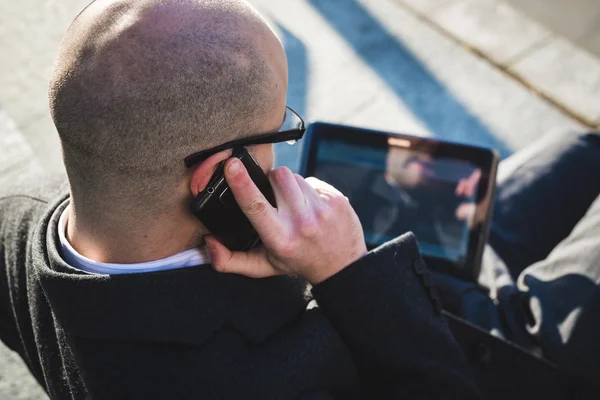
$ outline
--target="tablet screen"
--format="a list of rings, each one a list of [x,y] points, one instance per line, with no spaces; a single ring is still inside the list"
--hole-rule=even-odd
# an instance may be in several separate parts
[[[446,259],[458,264],[463,264],[468,255],[469,240],[482,170],[468,161],[414,150],[400,142],[386,148],[366,146],[324,137],[319,141],[312,175],[331,184],[347,196],[361,220],[367,244],[374,247],[409,231],[415,233],[423,255]]]

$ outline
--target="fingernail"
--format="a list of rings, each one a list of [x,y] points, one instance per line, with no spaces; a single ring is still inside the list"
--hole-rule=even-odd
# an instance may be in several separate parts
[[[231,162],[229,162],[227,169],[227,173],[228,171],[229,175],[234,176],[238,174],[241,170],[241,162],[237,159],[234,158]]]

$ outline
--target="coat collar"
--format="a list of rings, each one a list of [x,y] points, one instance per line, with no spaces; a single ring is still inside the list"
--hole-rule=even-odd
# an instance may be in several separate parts
[[[60,325],[70,334],[97,339],[126,339],[202,344],[223,327],[231,327],[241,333],[251,342],[261,342],[303,313],[310,301],[306,282],[298,278],[285,276],[257,279],[217,273],[208,264],[177,270],[143,274],[111,275],[92,275],[69,266],[62,258],[59,251],[58,222],[61,213],[68,204],[68,195],[63,195],[50,205],[35,233],[32,245],[32,260],[45,294]]]

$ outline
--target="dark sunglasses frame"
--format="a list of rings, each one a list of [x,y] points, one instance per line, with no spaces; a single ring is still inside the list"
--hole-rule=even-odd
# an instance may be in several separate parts
[[[292,112],[296,116],[297,116],[301,124],[300,128],[268,133],[257,136],[235,140],[225,143],[213,148],[194,153],[184,159],[185,167],[189,168],[194,166],[205,160],[209,157],[223,150],[239,148],[247,146],[264,144],[277,143],[288,141],[296,141],[302,138],[306,130],[304,121],[291,107],[286,106],[287,110]]]

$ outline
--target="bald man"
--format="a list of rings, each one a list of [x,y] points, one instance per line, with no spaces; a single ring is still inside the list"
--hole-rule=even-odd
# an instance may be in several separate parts
[[[409,234],[368,253],[359,220],[344,196],[325,182],[300,177],[283,168],[273,169],[272,143],[246,146],[270,179],[278,206],[271,207],[227,145],[186,167],[183,160],[192,154],[278,130],[293,114],[286,110],[287,62],[281,43],[257,12],[245,2],[234,0],[99,0],[88,6],[71,25],[61,44],[50,84],[50,109],[61,140],[67,178],[34,176],[0,192],[1,339],[23,357],[36,379],[53,399],[344,398],[445,398],[470,399],[479,397],[464,359],[446,325],[413,236]],[[264,245],[246,253],[232,252],[216,239],[189,210],[190,202],[204,189],[218,166],[224,163],[227,180],[238,203],[258,232]]]

